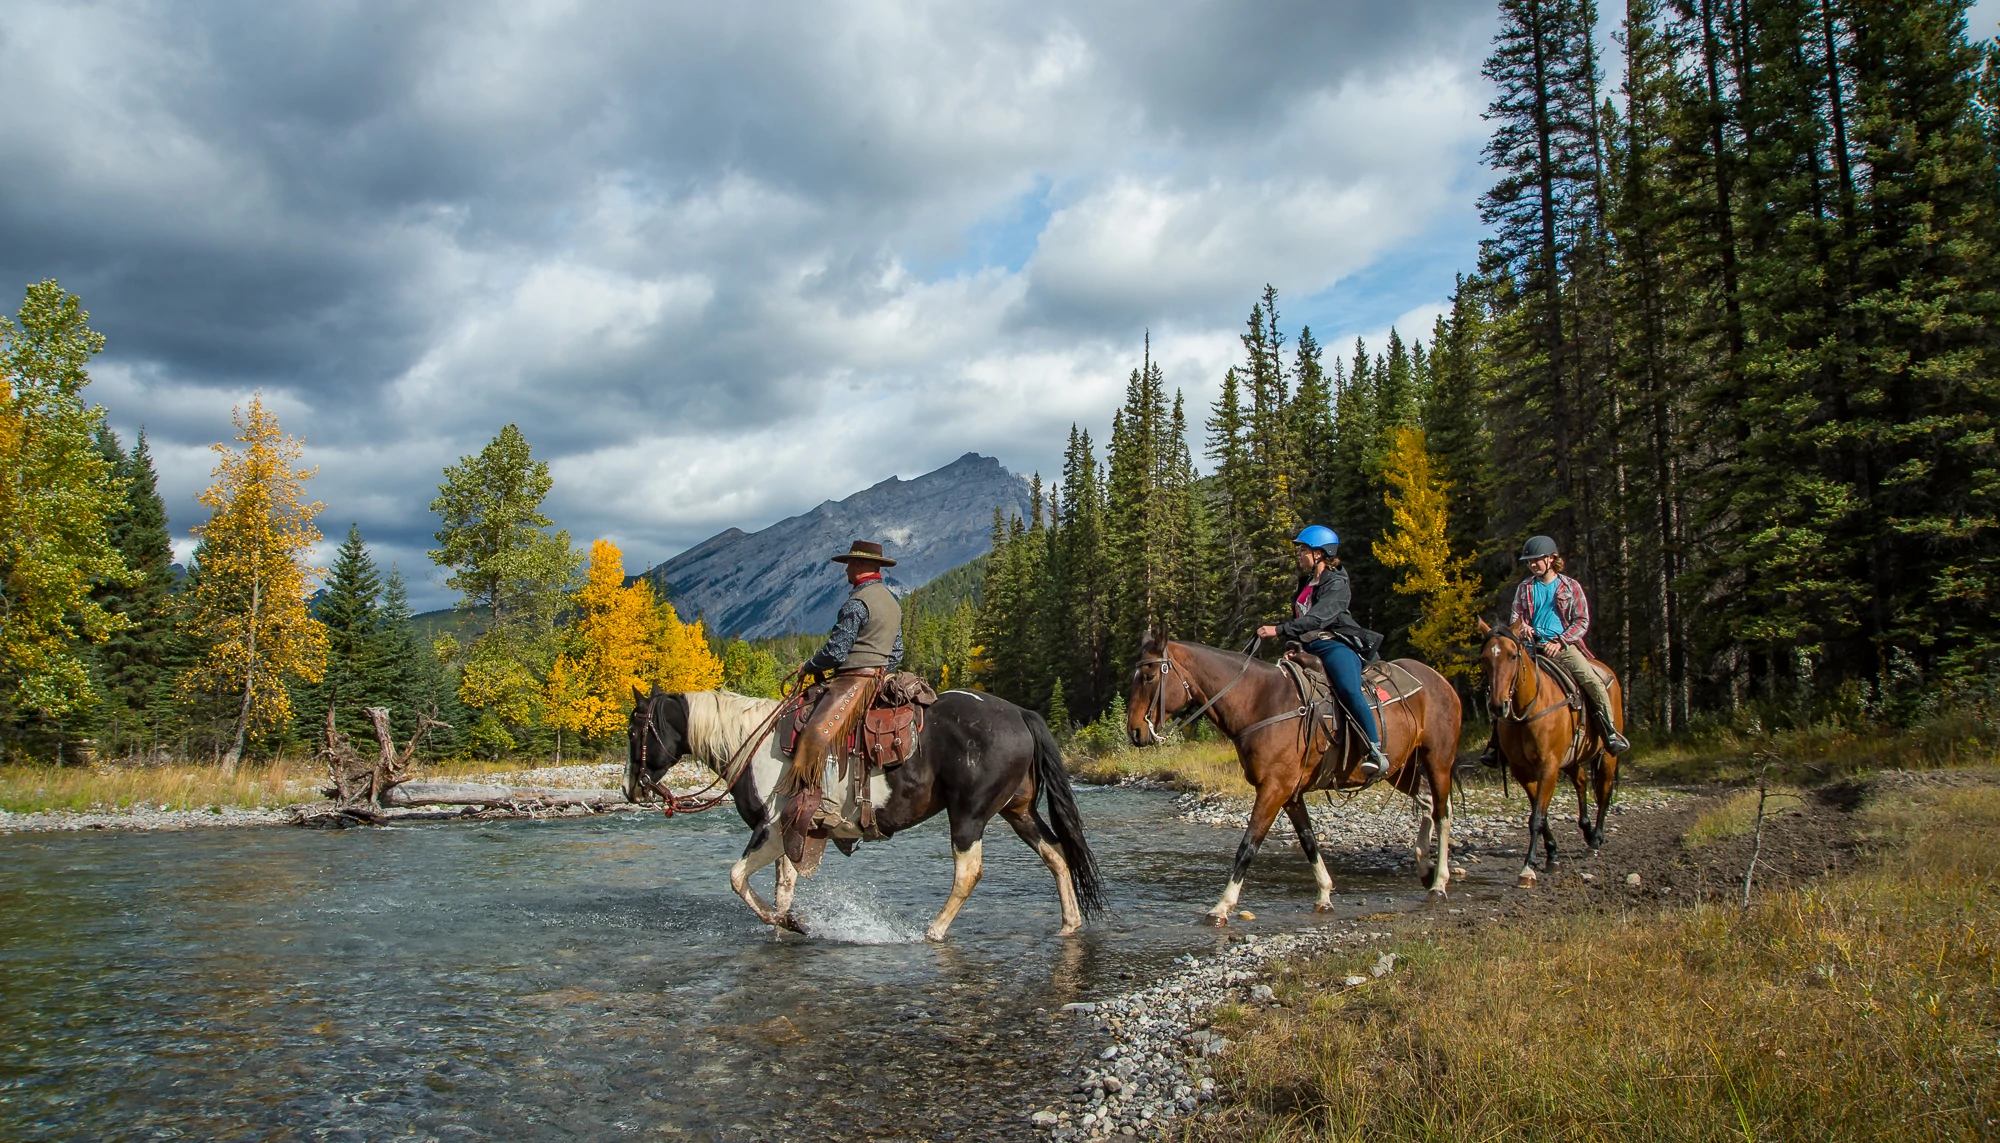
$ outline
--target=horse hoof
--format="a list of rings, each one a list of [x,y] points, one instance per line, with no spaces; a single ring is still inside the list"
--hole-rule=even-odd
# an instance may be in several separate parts
[[[1075,924],[1066,924],[1059,929],[1058,935],[1067,936],[1072,935],[1081,930],[1083,926],[1080,922]]]
[[[1427,900],[1432,903],[1448,900],[1448,895],[1445,889],[1441,888],[1432,888],[1427,895]]]
[[[788,911],[775,917],[773,922],[776,927],[802,935],[806,935],[807,931],[803,923]]]
[[[1319,914],[1330,913],[1334,912],[1334,907],[1328,902],[1319,902],[1315,904],[1313,911]]]
[[[930,943],[942,943],[945,939],[946,934],[944,930],[927,929],[925,933],[925,940]]]
[[[1228,924],[1228,918],[1226,913],[1220,914],[1211,912],[1203,915],[1205,922],[1212,927],[1219,928],[1225,928]]]
[[[1531,889],[1537,887],[1538,879],[1532,874],[1522,874],[1517,880],[1516,887],[1523,889]]]

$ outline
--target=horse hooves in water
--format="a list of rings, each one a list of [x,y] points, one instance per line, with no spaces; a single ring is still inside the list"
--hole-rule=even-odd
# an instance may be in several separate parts
[[[806,936],[807,930],[803,923],[788,911],[775,917],[773,922],[776,927]]]
[[[1313,911],[1321,914],[1335,912],[1334,907],[1329,903],[1315,903]]]
[[[1228,914],[1218,914],[1211,912],[1204,914],[1204,922],[1214,928],[1226,928],[1228,924]]]

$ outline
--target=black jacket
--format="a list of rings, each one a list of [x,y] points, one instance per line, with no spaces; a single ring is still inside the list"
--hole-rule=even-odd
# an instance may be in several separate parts
[[[1313,586],[1310,604],[1305,612],[1276,625],[1281,639],[1297,641],[1316,631],[1330,632],[1366,655],[1380,641],[1380,636],[1362,627],[1351,614],[1351,586],[1348,574],[1343,567],[1327,567]]]

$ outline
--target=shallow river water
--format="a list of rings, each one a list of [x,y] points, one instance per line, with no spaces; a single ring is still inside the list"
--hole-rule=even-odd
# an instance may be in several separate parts
[[[1055,1013],[1061,1004],[1143,987],[1181,954],[1212,952],[1225,937],[1197,922],[1224,879],[1237,832],[1181,823],[1166,794],[1110,790],[1078,793],[1113,908],[1076,937],[1061,939],[1053,884],[1037,858],[998,820],[987,831],[985,876],[942,946],[923,943],[921,929],[947,893],[952,869],[942,818],[846,859],[833,851],[799,896],[814,936],[774,938],[728,890],[725,871],[747,837],[731,810],[667,820],[656,814],[318,832],[278,828],[0,835],[0,1139],[110,1139],[1033,1139],[1022,1117],[1090,1043]],[[1245,897],[1264,933],[1313,924],[1311,880],[1290,844],[1267,844]],[[1418,904],[1415,880],[1344,872],[1335,861],[1342,915]]]

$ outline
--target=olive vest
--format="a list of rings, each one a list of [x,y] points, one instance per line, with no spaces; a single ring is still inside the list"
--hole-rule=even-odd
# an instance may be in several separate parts
[[[900,629],[900,605],[891,591],[878,579],[855,588],[850,597],[863,603],[869,612],[847,656],[840,666],[842,670],[885,667],[889,664]]]

